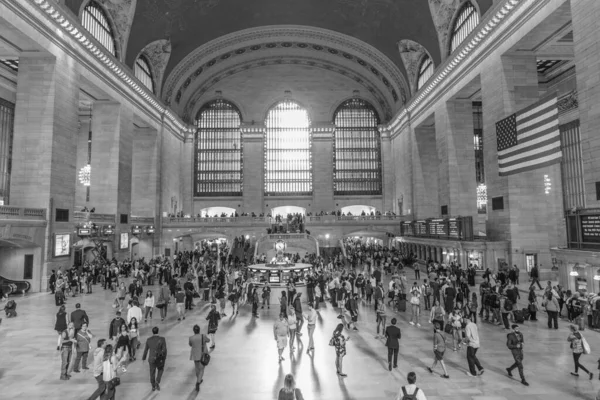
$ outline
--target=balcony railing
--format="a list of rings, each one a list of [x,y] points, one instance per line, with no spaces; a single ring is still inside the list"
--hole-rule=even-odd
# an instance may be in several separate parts
[[[46,209],[31,208],[27,208],[11,206],[0,206],[0,219],[17,219],[40,220],[46,220]]]
[[[239,217],[167,217],[163,218],[163,223],[174,223],[191,224],[195,223],[216,224],[246,223],[256,222],[259,223],[269,223],[271,219],[270,217],[261,217],[241,216]]]
[[[147,224],[154,225],[154,217],[135,216],[131,216],[130,220],[132,224],[133,223],[142,224]]]
[[[98,222],[111,223],[115,223],[115,214],[101,214],[97,213],[81,212],[75,211],[73,215],[74,221],[79,222],[89,221]]]

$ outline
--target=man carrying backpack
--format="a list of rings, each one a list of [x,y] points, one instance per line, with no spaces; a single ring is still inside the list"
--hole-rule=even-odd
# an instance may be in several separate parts
[[[395,400],[427,400],[425,395],[421,389],[416,386],[416,372],[409,372],[407,376],[408,385],[402,386],[399,391],[398,395],[396,396]]]

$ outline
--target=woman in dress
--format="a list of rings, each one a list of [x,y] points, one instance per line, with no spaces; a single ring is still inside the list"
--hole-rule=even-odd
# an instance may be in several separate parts
[[[296,388],[296,385],[294,377],[292,374],[287,374],[284,379],[284,387],[280,391],[278,396],[278,400],[304,400],[303,396],[300,389]]]
[[[61,342],[61,337],[62,333],[66,330],[69,323],[69,315],[67,314],[65,306],[61,305],[56,315],[55,324],[55,330],[58,334],[57,345],[57,350],[60,350]]]
[[[214,349],[216,345],[215,340],[215,334],[218,328],[218,324],[221,317],[220,313],[216,310],[216,306],[211,304],[211,310],[206,318],[209,322],[208,327],[208,335],[211,341],[211,349]]]
[[[335,347],[336,355],[336,359],[335,363],[338,376],[345,377],[348,375],[343,372],[343,358],[346,354],[346,343],[349,339],[349,337],[344,337],[342,334],[343,328],[343,324],[339,324],[334,331],[329,344]]]
[[[238,314],[238,306],[240,295],[240,290],[236,283],[232,284],[232,290],[228,297],[229,302],[230,301],[232,308],[232,316]]]
[[[138,326],[138,322],[136,318],[132,317],[128,326],[129,330],[129,361],[131,362],[136,360],[136,350],[140,347],[141,339]]]
[[[147,322],[148,316],[149,314],[151,319],[152,319],[152,314],[153,308],[155,304],[155,300],[152,291],[148,291],[145,299],[144,302],[145,313],[144,322]]]

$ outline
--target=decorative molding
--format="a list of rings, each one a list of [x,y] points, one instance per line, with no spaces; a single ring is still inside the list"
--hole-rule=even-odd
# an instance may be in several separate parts
[[[269,58],[260,59],[234,65],[227,69],[220,70],[214,74],[206,77],[200,82],[194,83],[198,88],[190,97],[186,103],[182,116],[183,120],[189,122],[199,107],[198,100],[216,84],[226,77],[249,70],[250,69],[263,67],[269,65],[305,65],[338,73],[353,79],[357,83],[366,88],[377,101],[376,105],[382,113],[383,119],[389,121],[392,117],[392,109],[390,104],[386,100],[385,94],[376,87],[369,84],[368,78],[363,75],[350,71],[342,65],[336,64],[319,59],[298,57],[294,58],[274,57]]]
[[[428,51],[420,44],[411,40],[405,39],[398,42],[398,49],[405,68],[407,73],[407,77],[410,85],[411,93],[416,93],[419,74],[419,69],[424,55],[427,55],[433,61]]]
[[[571,92],[566,95],[559,98],[558,103],[558,107],[559,113],[566,113],[578,109],[578,93],[576,90]]]
[[[126,53],[129,36],[137,4],[137,0],[96,0],[105,7],[114,25],[116,30],[115,34],[117,39],[120,43],[120,48],[121,54],[118,55],[122,61],[126,59]]]
[[[372,73],[379,80],[397,94],[392,96],[404,105],[409,95],[409,87],[397,66],[386,56],[375,48],[355,38],[332,31],[313,27],[288,25],[284,26],[266,26],[248,29],[232,33],[211,41],[201,46],[192,52],[177,65],[169,75],[166,81],[162,97],[168,105],[175,100],[181,90],[182,95],[189,82],[209,68],[226,59],[251,52],[281,48],[297,47],[333,55],[355,62]]]
[[[451,26],[454,16],[461,4],[463,0],[429,0],[429,5],[435,28],[437,32],[440,49],[441,60],[447,59],[448,39],[450,35]]]
[[[144,47],[140,53],[146,56],[151,65],[156,95],[159,97],[161,96],[162,84],[165,71],[171,55],[171,42],[166,39],[161,39],[150,43]]]
[[[103,72],[108,80],[113,80],[125,86],[132,93],[128,94],[134,104],[137,103],[150,109],[162,117],[162,122],[168,125],[172,132],[181,139],[186,132],[193,132],[195,128],[182,123],[176,115],[160,103],[158,99],[146,88],[138,83],[132,72],[103,48],[92,36],[88,34],[77,19],[57,6],[53,6],[49,0],[27,0],[22,3],[31,3],[45,15],[53,26],[49,26],[47,21],[30,12],[21,2],[8,2],[8,6],[32,22],[28,22],[61,47],[72,52],[73,57],[86,66],[89,62],[78,59],[85,55],[96,60],[100,66],[104,66]],[[61,31],[66,39],[71,37],[72,41],[67,42],[61,36],[56,34],[57,29]],[[51,32],[46,35],[46,31]]]

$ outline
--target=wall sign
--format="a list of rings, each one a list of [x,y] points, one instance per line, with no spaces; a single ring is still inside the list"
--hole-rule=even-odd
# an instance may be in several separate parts
[[[129,234],[127,233],[121,233],[120,236],[120,249],[128,249],[129,247]]]
[[[55,234],[54,257],[61,257],[70,255],[70,234]]]

